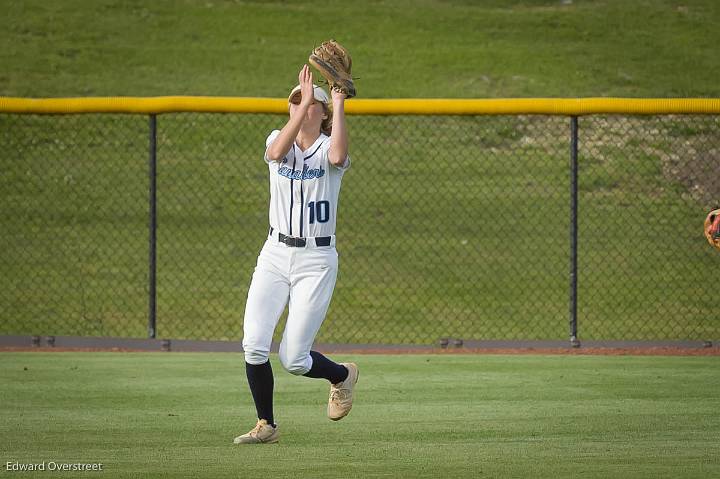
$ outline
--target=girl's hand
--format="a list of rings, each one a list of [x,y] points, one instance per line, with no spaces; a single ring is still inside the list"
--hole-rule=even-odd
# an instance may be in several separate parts
[[[314,93],[312,77],[312,73],[308,65],[306,63],[301,70],[298,77],[300,86],[301,95],[300,106],[310,106],[314,101]]]
[[[329,89],[331,90],[331,96],[334,104],[336,102],[345,100],[347,98],[347,94],[337,91],[333,89]]]

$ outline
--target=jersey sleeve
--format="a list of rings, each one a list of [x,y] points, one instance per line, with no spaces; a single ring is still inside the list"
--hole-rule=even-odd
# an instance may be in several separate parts
[[[266,163],[270,163],[270,160],[268,159],[267,152],[269,147],[272,142],[276,139],[280,132],[280,130],[273,130],[269,135],[266,140],[266,146],[265,150],[264,159]]]
[[[330,163],[329,158],[329,152],[331,140],[329,136],[325,142],[324,141],[323,148],[323,158],[325,163],[328,164],[328,167],[336,169],[336,170],[345,171],[350,168],[351,161],[349,153],[347,156],[344,164],[340,166],[336,166]]]

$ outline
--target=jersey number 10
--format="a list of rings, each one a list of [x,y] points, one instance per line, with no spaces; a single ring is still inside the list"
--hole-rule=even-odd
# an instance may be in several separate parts
[[[317,218],[317,223],[326,223],[329,219],[329,210],[330,208],[329,201],[320,201],[316,202],[308,202],[309,214],[309,224],[314,224]]]

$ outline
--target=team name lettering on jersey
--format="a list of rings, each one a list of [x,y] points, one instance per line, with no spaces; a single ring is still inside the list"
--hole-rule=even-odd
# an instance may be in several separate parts
[[[298,170],[294,170],[286,166],[281,167],[278,171],[278,174],[284,177],[295,180],[307,180],[311,179],[320,178],[325,175],[325,171],[322,167],[310,169],[306,164],[302,171]]]
[[[302,150],[297,144],[293,144],[280,163],[270,161],[267,157],[267,147],[280,135],[280,130],[274,130],[266,140],[266,151],[265,160],[269,169],[270,193],[269,223],[272,228],[285,235],[301,237],[322,237],[335,235],[338,201],[342,177],[350,164],[349,156],[342,167],[333,166],[329,161],[330,137],[322,133],[309,148]]]

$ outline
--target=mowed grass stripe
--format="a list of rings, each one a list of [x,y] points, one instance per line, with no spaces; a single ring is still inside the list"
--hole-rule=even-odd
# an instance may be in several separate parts
[[[708,474],[720,465],[715,451],[720,445],[718,403],[720,392],[716,357],[480,356],[337,356],[337,360],[355,360],[362,369],[355,407],[347,418],[335,424],[324,417],[328,386],[323,381],[291,376],[272,358],[276,376],[276,419],[284,433],[278,446],[237,448],[231,438],[253,426],[254,409],[245,381],[242,355],[227,354],[2,353],[0,449],[6,461],[104,462],[106,477],[126,477],[134,471],[161,477],[237,477],[238,471],[250,475],[335,477],[339,474],[366,477],[435,477],[446,474],[457,475],[559,477],[606,477],[613,475],[640,477],[696,477]]]
[[[200,3],[177,0],[156,3],[73,0],[52,3],[36,0],[21,2],[2,1],[7,28],[0,32],[0,61],[5,67],[0,78],[0,94],[11,96],[148,96],[155,95],[284,96],[297,78],[297,72],[313,47],[333,36],[351,50],[359,95],[371,98],[418,97],[427,98],[623,96],[644,97],[719,96],[720,63],[715,47],[720,41],[718,4],[713,0],[692,0],[679,4],[670,0],[606,1],[601,2],[544,0],[471,2],[463,0],[398,0],[357,4],[308,1],[237,2],[222,0]],[[319,17],[342,20],[341,30],[336,23],[318,21]]]

